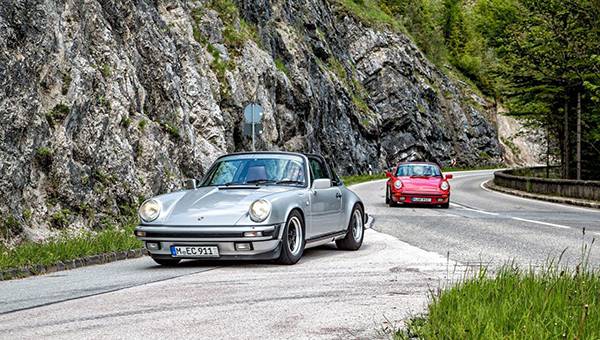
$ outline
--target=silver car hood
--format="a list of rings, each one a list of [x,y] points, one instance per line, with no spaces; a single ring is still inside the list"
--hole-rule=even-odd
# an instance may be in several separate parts
[[[276,193],[287,191],[294,188],[278,186],[264,186],[260,187],[230,187],[226,188],[206,187],[186,191],[169,209],[161,224],[166,225],[189,226],[232,226],[237,224],[239,220],[246,216],[252,202]]]

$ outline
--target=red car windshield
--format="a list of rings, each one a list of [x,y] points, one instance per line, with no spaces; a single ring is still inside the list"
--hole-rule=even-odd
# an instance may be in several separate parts
[[[441,172],[438,166],[427,164],[402,164],[397,168],[396,176],[400,177],[401,176],[424,177],[441,177]]]

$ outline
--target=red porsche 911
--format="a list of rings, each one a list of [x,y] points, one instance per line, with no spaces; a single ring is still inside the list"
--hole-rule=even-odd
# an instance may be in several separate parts
[[[406,163],[401,163],[390,171],[386,172],[386,176],[389,178],[386,184],[386,203],[391,207],[401,204],[414,204],[437,205],[448,209],[450,201],[450,186],[448,180],[454,177],[450,174],[443,176],[439,166],[433,163],[419,162],[408,162]]]

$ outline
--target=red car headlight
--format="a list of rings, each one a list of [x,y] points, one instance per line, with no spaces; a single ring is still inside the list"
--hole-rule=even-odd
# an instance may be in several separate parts
[[[397,179],[399,180],[397,180],[394,182],[394,186],[396,189],[400,189],[402,188],[402,184],[401,180]]]
[[[440,185],[440,189],[446,191],[450,188],[449,183],[445,181],[443,181]]]

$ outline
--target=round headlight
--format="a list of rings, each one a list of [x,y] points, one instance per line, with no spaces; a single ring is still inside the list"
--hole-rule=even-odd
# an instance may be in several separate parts
[[[398,189],[402,188],[402,184],[401,179],[400,181],[399,179],[394,182],[394,186],[397,190]]]
[[[249,211],[249,215],[252,220],[256,222],[262,222],[268,218],[270,214],[271,210],[271,204],[268,200],[261,199],[251,203]]]
[[[444,190],[445,191],[449,189],[449,183],[445,181],[443,181],[440,185],[441,190]]]
[[[151,222],[157,219],[160,214],[161,208],[160,203],[157,201],[152,199],[147,201],[142,204],[139,210],[139,214],[142,220],[146,222]]]

